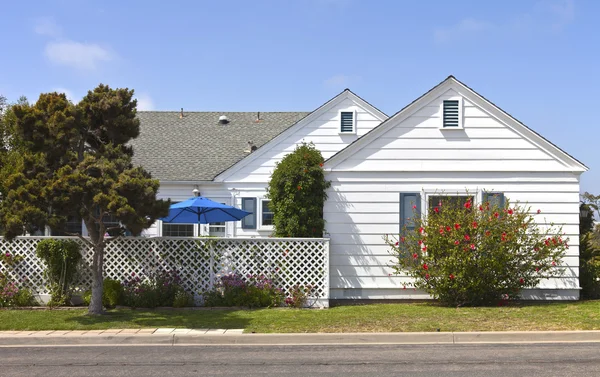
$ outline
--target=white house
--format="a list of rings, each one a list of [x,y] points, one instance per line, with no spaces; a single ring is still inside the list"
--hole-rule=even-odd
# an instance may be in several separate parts
[[[570,240],[568,254],[563,261],[564,277],[542,281],[538,289],[525,292],[524,297],[543,299],[575,299],[579,298],[578,263],[579,179],[587,167],[451,76],[390,117],[347,89],[310,113],[240,113],[140,112],[141,134],[134,142],[135,162],[142,165],[161,181],[160,197],[178,201],[189,198],[195,188],[208,198],[243,208],[255,213],[238,223],[202,225],[174,225],[157,223],[144,234],[150,236],[190,236],[210,234],[229,237],[244,236],[264,237],[271,233],[272,214],[265,199],[266,187],[275,164],[302,142],[313,142],[327,160],[324,166],[326,178],[332,182],[325,207],[326,236],[330,237],[330,299],[387,299],[428,297],[415,291],[401,289],[407,277],[389,275],[390,255],[382,237],[386,234],[398,233],[410,201],[420,201],[422,209],[429,206],[437,192],[461,196],[471,195],[477,203],[485,195],[494,194],[498,197],[529,204],[540,225],[561,224]]]

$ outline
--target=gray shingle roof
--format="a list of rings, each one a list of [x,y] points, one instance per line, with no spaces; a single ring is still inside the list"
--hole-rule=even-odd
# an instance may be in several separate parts
[[[248,141],[253,141],[255,146],[260,147],[307,115],[309,112],[260,112],[260,121],[256,122],[257,112],[184,112],[184,117],[180,120],[180,112],[140,111],[138,115],[140,122],[140,136],[132,141],[134,151],[134,164],[142,166],[151,173],[153,177],[163,181],[209,181],[248,155],[245,151]],[[230,121],[226,124],[220,124],[218,120],[221,115],[226,115]]]

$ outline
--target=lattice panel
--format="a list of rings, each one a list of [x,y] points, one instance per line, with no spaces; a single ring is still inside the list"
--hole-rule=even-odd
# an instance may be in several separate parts
[[[327,300],[329,296],[328,273],[328,240],[322,239],[250,238],[142,238],[126,237],[112,240],[105,249],[104,268],[105,276],[121,281],[130,280],[134,275],[141,276],[161,269],[178,271],[185,289],[196,294],[211,289],[218,277],[226,273],[239,272],[242,276],[253,275],[264,275],[272,279],[276,285],[288,293],[296,285],[313,287],[312,291],[315,298]],[[0,259],[0,272],[7,274],[22,285],[40,294],[47,294],[43,263],[36,257],[36,244],[47,237],[21,237],[9,242],[0,237],[0,252],[23,257],[21,261],[11,266],[4,265]],[[83,258],[76,284],[76,291],[82,292],[90,288],[92,281],[91,265],[92,261],[92,251],[83,241],[72,237],[81,244]]]

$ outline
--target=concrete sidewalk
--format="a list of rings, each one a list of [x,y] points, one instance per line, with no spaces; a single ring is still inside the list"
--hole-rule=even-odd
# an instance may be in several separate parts
[[[385,333],[321,333],[299,334],[251,334],[243,333],[243,329],[193,329],[154,328],[150,329],[121,329],[74,331],[0,331],[0,347],[29,346],[61,346],[138,345],[163,345],[167,346],[184,345],[322,345],[381,344],[463,344],[486,343],[525,343],[600,342],[600,331],[505,332],[439,332]]]

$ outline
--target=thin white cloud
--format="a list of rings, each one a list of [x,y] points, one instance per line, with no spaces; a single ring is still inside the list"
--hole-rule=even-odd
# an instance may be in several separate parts
[[[324,86],[328,88],[336,89],[347,88],[352,84],[360,81],[360,76],[350,76],[342,74],[338,74],[324,80]]]
[[[144,93],[143,93],[138,96],[136,96],[137,102],[137,110],[142,111],[149,111],[154,109],[154,104],[152,99],[148,94]]]
[[[494,25],[486,21],[478,20],[471,18],[465,18],[458,23],[450,27],[444,28],[439,28],[434,31],[434,40],[438,43],[442,43],[460,38],[466,35],[473,35],[485,31],[493,29]]]
[[[36,20],[34,28],[34,32],[40,35],[47,36],[55,38],[62,36],[62,30],[52,18],[41,18]]]
[[[45,52],[48,59],[54,64],[67,66],[73,68],[83,71],[92,71],[97,69],[100,63],[111,61],[115,59],[115,55],[107,49],[97,44],[91,43],[84,43],[68,40],[63,41],[52,41],[46,44]]]
[[[566,27],[574,21],[576,16],[574,0],[544,0],[535,4],[535,6],[527,12],[519,14],[515,14],[512,18],[495,23],[485,20],[478,20],[471,18],[465,18],[455,25],[448,27],[435,29],[433,35],[435,42],[442,44],[463,37],[494,33],[498,36],[509,36],[515,38],[520,38],[529,35],[552,32],[560,32]]]
[[[68,89],[60,87],[58,87],[51,90],[58,93],[64,93],[69,101],[76,103],[80,101],[74,98],[76,97],[74,96],[72,91]]]
[[[550,22],[554,30],[559,31],[575,20],[575,4],[573,0],[562,0],[554,2],[542,2],[538,3],[538,7],[541,11],[541,13],[548,13],[550,17]]]

